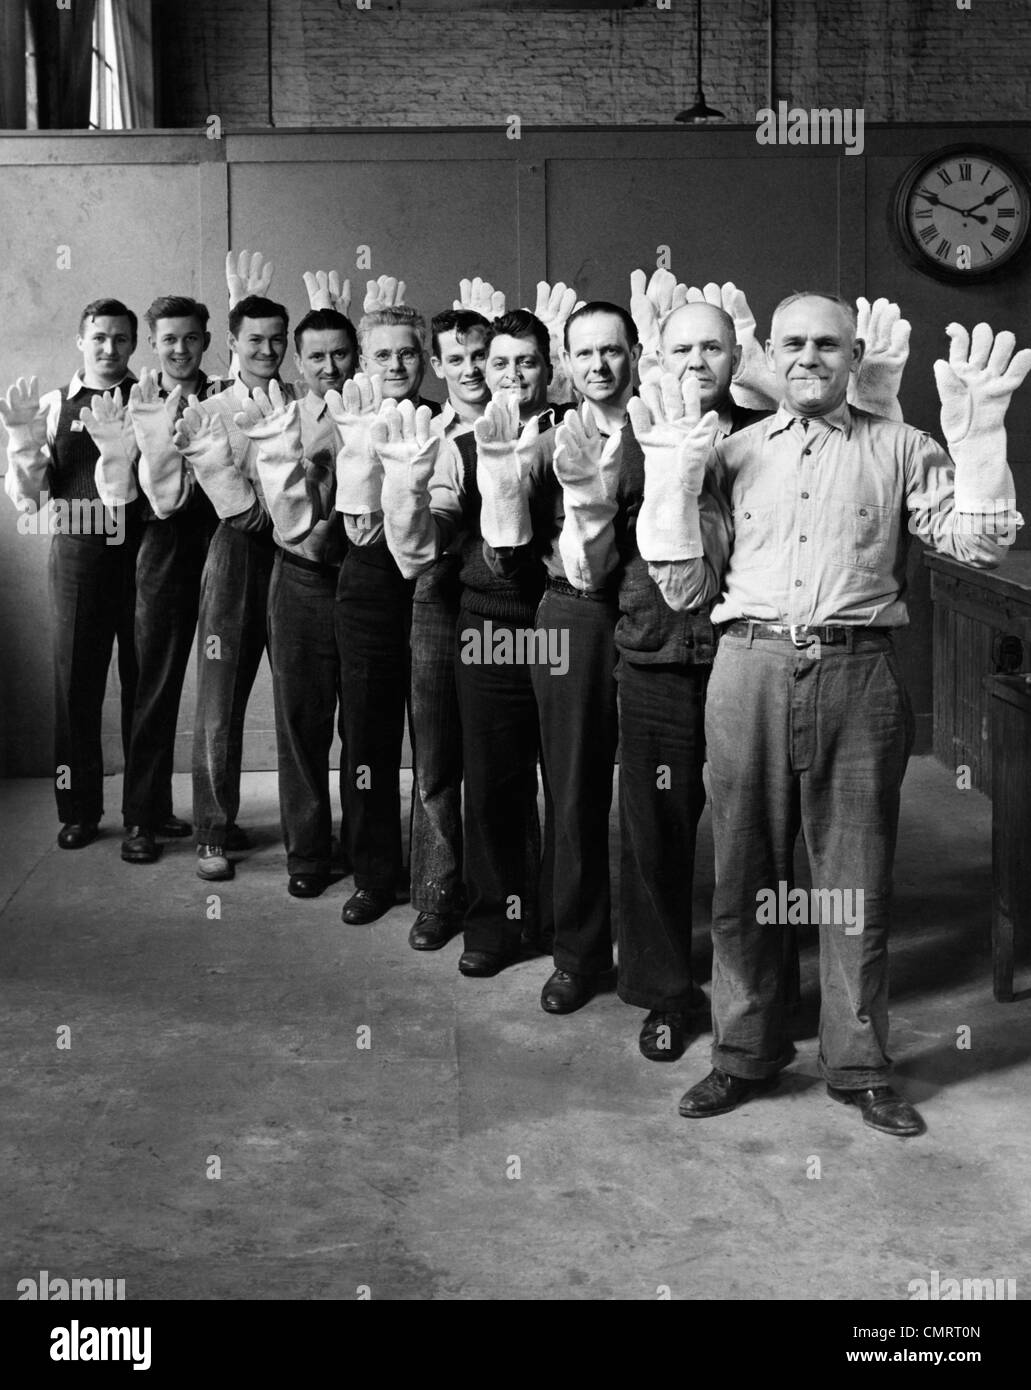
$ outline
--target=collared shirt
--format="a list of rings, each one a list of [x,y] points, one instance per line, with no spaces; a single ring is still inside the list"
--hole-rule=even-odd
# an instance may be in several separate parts
[[[439,414],[433,417],[430,424],[431,432],[438,435],[443,439],[450,438],[469,432],[473,429],[475,421],[462,418],[449,398],[444,404]]]
[[[304,485],[312,515],[321,517],[302,541],[287,544],[277,527],[274,531],[274,542],[286,551],[319,563],[336,564],[343,558],[344,544],[340,514],[335,512],[333,506],[336,479],[335,466],[337,447],[337,433],[324,399],[310,390],[300,399],[299,408],[303,453]]]
[[[710,461],[732,510],[735,537],[721,597],[712,611],[714,624],[742,617],[783,624],[900,626],[909,622],[905,600],[907,551],[911,534],[941,553],[980,568],[995,567],[1006,551],[1002,536],[1022,523],[1018,513],[983,518],[960,515],[954,508],[954,465],[946,451],[925,433],[904,424],[868,414],[843,403],[827,416],[811,418],[807,431],[783,404],[773,415],[717,444]],[[649,567],[671,608],[682,607],[682,566]]]

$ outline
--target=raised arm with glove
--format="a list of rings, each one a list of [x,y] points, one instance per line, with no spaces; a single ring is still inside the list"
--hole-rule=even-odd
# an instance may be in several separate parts
[[[431,415],[427,406],[415,407],[411,401],[385,400],[372,426],[371,442],[383,468],[381,500],[387,544],[404,579],[416,578],[436,556],[438,547],[436,526],[430,510],[429,485],[440,445],[440,436],[430,431]]]
[[[81,408],[80,419],[100,453],[94,471],[94,482],[100,497],[106,507],[113,508],[134,501],[138,494],[134,466],[137,449],[131,426],[126,417],[126,406],[114,392],[106,391],[92,397],[90,406]]]
[[[701,414],[698,382],[688,374],[681,383],[672,374],[663,374],[659,379],[643,384],[640,398],[632,398],[627,407],[632,426],[644,455],[645,482],[644,496],[636,527],[638,548],[644,560],[665,562],[699,559],[704,556],[698,512],[698,502],[718,420],[714,410]]]
[[[563,490],[563,526],[559,541],[559,551],[568,580],[580,591],[600,590],[616,561],[614,531],[621,458],[621,435],[618,431],[607,437],[601,434],[590,406],[586,401],[578,411],[569,411],[557,429],[553,468]]]

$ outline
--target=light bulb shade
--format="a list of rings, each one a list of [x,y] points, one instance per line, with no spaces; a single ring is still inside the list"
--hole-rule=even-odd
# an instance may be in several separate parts
[[[679,113],[674,119],[679,123],[691,123],[712,120],[726,119],[725,113],[709,106],[705,100],[703,92],[700,87],[697,92],[694,104],[689,108]]]

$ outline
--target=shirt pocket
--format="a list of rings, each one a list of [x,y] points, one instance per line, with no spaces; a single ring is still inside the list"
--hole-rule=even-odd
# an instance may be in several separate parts
[[[890,562],[895,536],[895,516],[892,508],[865,501],[851,499],[839,502],[839,543],[832,548],[828,557],[830,562],[840,567],[868,572],[883,571]]]
[[[733,545],[734,563],[739,567],[752,564],[764,568],[775,562],[781,550],[779,534],[778,510],[776,505],[745,505],[733,509],[733,522],[734,532]]]

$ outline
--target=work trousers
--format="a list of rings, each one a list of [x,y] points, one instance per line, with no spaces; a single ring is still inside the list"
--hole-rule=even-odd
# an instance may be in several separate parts
[[[613,963],[609,855],[609,815],[612,798],[614,762],[618,737],[614,631],[619,614],[615,602],[599,596],[569,593],[569,586],[549,586],[538,609],[535,627],[549,658],[529,668],[538,710],[543,765],[552,803],[551,872],[554,924],[554,961],[557,969],[591,976],[610,969]]]
[[[459,913],[464,907],[461,795],[462,783],[462,739],[455,671],[455,646],[459,604],[458,556],[445,556],[416,584],[411,625],[411,730],[414,766],[411,853],[411,903],[418,911],[445,914]]]
[[[47,564],[52,622],[55,792],[59,819],[64,823],[97,824],[104,814],[102,738],[103,707],[109,667],[115,640],[120,688],[122,750],[128,758],[137,680],[137,665],[134,640],[135,570],[141,524],[131,511],[125,518],[125,530],[117,544],[106,543],[113,538],[102,534],[73,535],[61,533],[53,535]]]
[[[772,1074],[784,1052],[784,989],[786,956],[782,946],[785,889],[792,884],[792,850],[800,828],[806,840],[814,891],[806,910],[819,923],[821,1002],[819,1034],[821,1075],[834,1087],[856,1090],[885,1083],[888,1072],[888,938],[890,895],[901,786],[913,737],[913,717],[889,634],[859,628],[848,645],[800,649],[786,641],[725,634],[720,643],[707,696],[706,726],[716,865],[713,917],[713,1065],[735,1076],[758,1079]]]
[[[267,641],[267,600],[274,555],[271,526],[259,531],[244,531],[221,521],[210,544],[202,578],[198,624],[198,673],[193,758],[193,792],[196,843],[223,847],[227,826],[234,824],[239,810],[243,736],[247,704]]]
[[[217,517],[207,497],[196,488],[185,507],[164,520],[150,520],[145,524],[137,558],[135,640],[138,675],[130,745],[125,776],[124,813],[126,824],[157,828],[173,814],[171,785],[177,724],[184,678],[196,631],[202,573]]]
[[[289,875],[330,875],[333,816],[330,788],[330,756],[335,724],[344,738],[341,696],[341,661],[336,638],[335,609],[339,567],[300,564],[285,551],[277,550],[269,591],[268,620],[276,728],[280,817]],[[348,763],[346,748],[342,748],[339,773],[341,806],[344,801]],[[341,843],[346,841],[346,830],[341,824]]]
[[[406,707],[410,688],[410,632],[414,582],[403,579],[385,545],[350,546],[341,567],[334,608],[337,644],[341,661],[341,694],[347,774],[342,780],[350,853],[356,888],[386,893],[397,888],[402,876],[402,846],[399,781]]]

